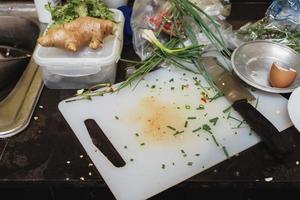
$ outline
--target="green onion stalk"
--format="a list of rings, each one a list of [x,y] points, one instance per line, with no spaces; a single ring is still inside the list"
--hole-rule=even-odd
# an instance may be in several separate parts
[[[189,62],[194,59],[197,59],[203,53],[205,45],[191,45],[187,47],[177,48],[181,44],[179,39],[173,38],[168,42],[164,45],[159,41],[152,30],[147,30],[147,29],[143,31],[142,37],[147,40],[153,45],[155,46],[155,49],[150,57],[145,60],[140,62],[136,62],[134,67],[138,67],[136,71],[124,82],[116,90],[120,90],[127,86],[132,84],[136,79],[142,80],[146,74],[155,69],[159,65],[165,62],[166,63],[171,64],[177,67],[190,72],[197,73],[183,64],[185,62]],[[139,80],[136,85],[140,82]]]

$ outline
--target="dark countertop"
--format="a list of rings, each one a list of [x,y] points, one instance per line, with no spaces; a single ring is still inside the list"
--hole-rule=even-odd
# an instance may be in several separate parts
[[[70,128],[59,111],[57,106],[60,101],[72,96],[75,92],[74,90],[51,90],[44,88],[28,128],[19,134],[11,138],[0,140],[0,187],[8,187],[49,186],[58,187],[62,186],[80,188],[103,188],[108,189],[106,185]],[[193,189],[206,188],[245,188],[249,189],[258,188],[300,188],[300,134],[294,130],[288,133],[294,145],[294,152],[288,156],[284,162],[278,162],[273,159],[262,143],[255,146],[235,157],[231,158],[208,170],[191,178],[169,190],[161,194],[158,198],[163,197],[176,188],[189,188]],[[253,20],[262,17],[267,5],[261,3],[260,12],[256,13],[255,17],[243,17],[231,16],[228,20],[236,27],[237,27],[249,20]],[[125,72],[125,64],[120,62],[118,69],[117,82],[124,80]],[[131,46],[125,46],[123,52],[123,57],[132,59],[135,55]],[[233,4],[233,14],[235,9],[241,9],[241,4]],[[256,10],[254,5],[251,4],[249,9]],[[273,178],[269,183],[266,178]]]

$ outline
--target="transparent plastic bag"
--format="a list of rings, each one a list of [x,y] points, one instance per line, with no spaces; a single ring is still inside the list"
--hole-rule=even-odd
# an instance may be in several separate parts
[[[132,17],[131,21],[131,25],[133,33],[133,44],[136,52],[140,57],[143,60],[148,57],[152,53],[153,49],[152,45],[149,44],[149,42],[142,38],[142,31],[145,29],[151,29],[157,32],[162,32],[165,34],[159,34],[158,39],[162,42],[167,41],[173,33],[174,26],[178,26],[172,20],[171,5],[168,0],[136,0],[133,9]],[[230,4],[229,0],[190,0],[194,3],[209,15],[216,18],[220,21],[224,20],[229,15],[230,11]],[[199,37],[197,39],[203,44],[209,45],[210,43],[201,33],[199,29],[196,28],[191,24],[193,31],[196,32]],[[220,22],[220,26],[222,27],[222,22]]]
[[[242,41],[261,40],[266,40],[276,42],[290,47],[296,51],[300,53],[300,35],[299,28],[298,26],[294,26],[294,24],[283,22],[285,21],[279,21],[268,18],[264,18],[254,23],[249,23],[242,27],[240,29],[237,33],[238,38]]]
[[[300,25],[300,0],[275,0],[269,8],[266,13],[266,16],[272,19],[279,21],[285,21],[285,23],[289,22],[294,24],[296,25]]]
[[[240,28],[237,32],[236,35],[238,39],[236,44],[242,43],[246,41],[257,40],[266,40],[276,42],[290,47],[296,51],[300,53],[300,0],[278,0],[273,2],[266,12],[266,17],[254,23],[249,23]]]

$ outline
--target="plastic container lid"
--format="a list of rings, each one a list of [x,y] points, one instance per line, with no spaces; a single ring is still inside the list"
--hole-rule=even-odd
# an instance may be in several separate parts
[[[62,71],[64,71],[64,75],[74,76],[79,75],[85,75],[94,74],[100,71],[102,67],[108,66],[119,61],[123,43],[122,39],[123,37],[124,22],[125,20],[122,12],[116,9],[109,9],[114,12],[114,18],[117,23],[117,27],[114,35],[108,36],[104,39],[103,44],[103,48],[95,50],[87,47],[77,52],[71,52],[58,48],[44,47],[38,44],[36,49],[34,53],[34,58],[37,64],[42,67],[46,67],[54,73],[61,74]],[[65,70],[69,68],[73,69],[67,72]]]

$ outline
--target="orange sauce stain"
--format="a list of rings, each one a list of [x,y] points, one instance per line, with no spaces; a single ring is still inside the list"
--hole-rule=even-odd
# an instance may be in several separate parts
[[[181,133],[176,135],[176,131],[180,132],[185,130],[184,126],[186,118],[182,110],[177,109],[176,105],[172,103],[162,101],[154,97],[144,97],[134,109],[130,111],[132,113],[131,122],[135,123],[139,126],[141,131],[139,140],[154,143],[162,143],[178,141],[182,142],[185,138],[186,132]],[[175,128],[177,130],[173,130],[169,127]]]

